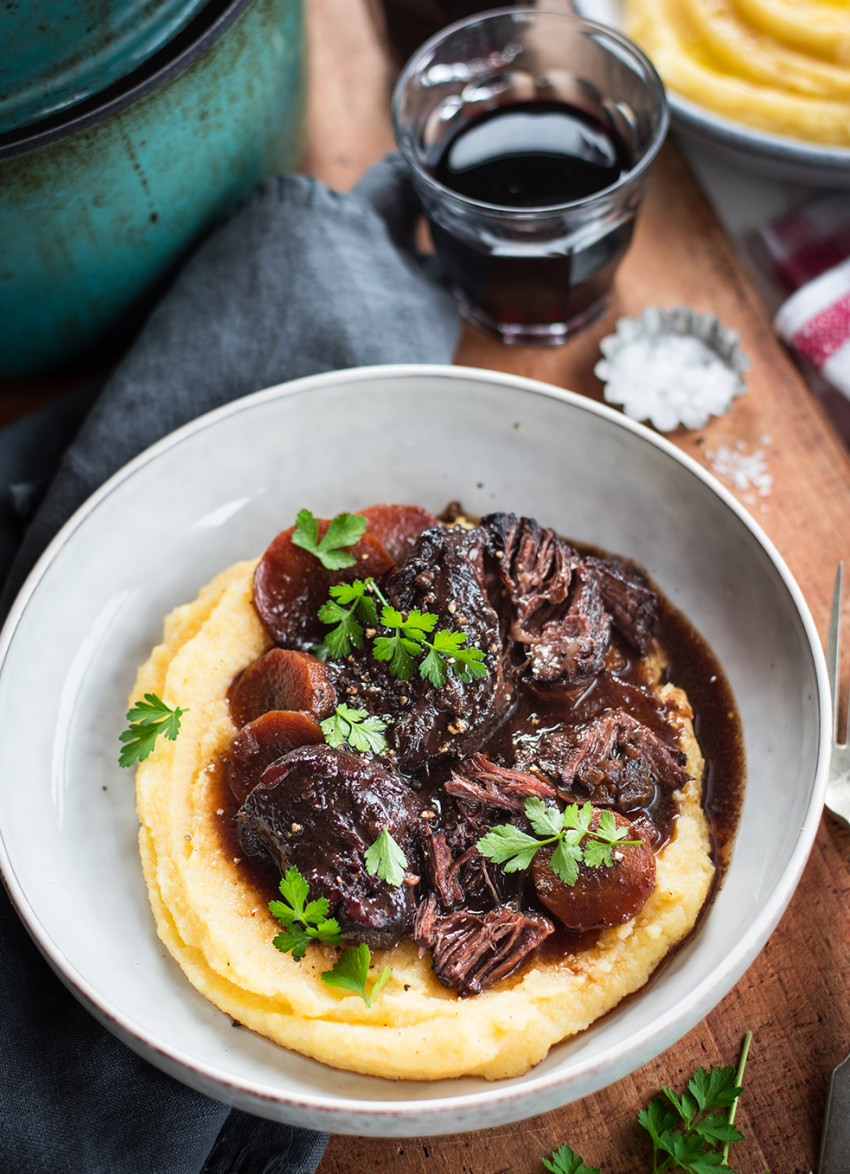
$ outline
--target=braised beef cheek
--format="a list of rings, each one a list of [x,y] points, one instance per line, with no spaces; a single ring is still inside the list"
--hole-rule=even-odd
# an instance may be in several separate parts
[[[320,745],[294,750],[269,767],[236,815],[240,845],[247,854],[264,856],[281,876],[294,864],[309,883],[311,893],[325,895],[345,937],[380,949],[392,946],[412,930],[416,906],[415,887],[419,877],[412,872],[400,886],[392,886],[366,872],[364,854],[385,827],[412,862],[416,860],[421,833],[420,802],[395,769],[374,760]]]
[[[381,683],[385,710],[393,733],[398,766],[403,770],[432,772],[442,762],[459,759],[479,749],[506,717],[514,701],[514,690],[505,672],[503,646],[498,615],[487,596],[487,540],[480,530],[448,529],[442,525],[422,532],[405,562],[387,575],[381,585],[391,604],[406,614],[416,609],[439,615],[440,624],[465,631],[468,643],[485,652],[488,674],[465,683],[451,673],[441,689],[417,674],[406,682],[388,678]]]

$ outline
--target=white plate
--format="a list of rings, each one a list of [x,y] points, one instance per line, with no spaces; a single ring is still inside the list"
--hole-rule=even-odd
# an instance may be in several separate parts
[[[449,367],[383,367],[320,375],[258,393],[201,418],[142,454],[98,491],[57,536],[30,576],[0,636],[0,705],[6,733],[0,744],[0,864],[11,895],[37,944],[74,992],[106,1026],[155,1065],[224,1102],[300,1125],[362,1135],[418,1136],[484,1128],[546,1111],[605,1086],[638,1067],[682,1036],[722,998],[757,955],[787,905],[807,858],[821,811],[829,741],[828,685],[818,638],[802,597],[775,550],[730,494],[669,443],[603,405],[518,377]],[[525,1077],[492,1084],[478,1079],[397,1084],[340,1072],[287,1052],[240,1029],[194,991],[156,938],[137,856],[133,776],[117,767],[118,737],[137,666],[160,637],[163,616],[232,561],[257,554],[303,505],[322,515],[384,501],[418,502],[438,511],[452,498],[476,512],[506,509],[533,515],[567,535],[636,559],[708,639],[725,668],[741,709],[750,775],[737,846],[725,885],[698,930],[646,990],[576,1039],[559,1047]]]
[[[668,88],[667,92],[672,127],[696,143],[705,147],[727,162],[759,175],[792,183],[818,187],[850,187],[850,149],[817,144],[760,131],[725,118],[699,106]],[[573,0],[576,10],[586,17],[623,31],[623,0]]]

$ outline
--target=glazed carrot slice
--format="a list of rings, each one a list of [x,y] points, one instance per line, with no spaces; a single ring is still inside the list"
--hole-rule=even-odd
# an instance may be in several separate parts
[[[353,566],[339,570],[329,570],[311,553],[291,542],[295,527],[290,527],[276,536],[263,555],[255,571],[253,582],[253,602],[259,617],[269,636],[276,644],[305,651],[322,642],[325,629],[316,613],[327,600],[331,585],[371,576],[377,578],[393,565],[393,560],[382,543],[367,532],[349,550],[355,561]],[[330,520],[319,520],[319,541],[323,537]]]
[[[244,802],[251,790],[258,784],[263,773],[269,765],[298,747],[321,744],[326,742],[320,726],[312,713],[285,711],[270,711],[244,726],[232,741],[226,767],[227,779],[232,792],[240,804]]]
[[[233,681],[228,694],[234,725],[241,727],[272,710],[307,711],[319,721],[331,715],[336,704],[336,695],[329,668],[312,654],[289,649],[273,648],[251,664]]]

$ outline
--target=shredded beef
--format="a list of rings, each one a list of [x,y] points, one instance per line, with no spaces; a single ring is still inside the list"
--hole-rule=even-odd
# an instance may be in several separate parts
[[[685,769],[686,757],[678,748],[666,745],[654,732],[621,709],[602,714],[584,726],[564,727],[541,738],[533,750],[534,763],[554,784],[565,798],[606,806],[614,806],[623,813],[652,803],[657,785],[671,791],[681,787],[691,777]]]
[[[494,514],[482,519],[482,527],[489,535],[491,553],[498,563],[498,574],[509,599],[511,636],[524,650],[525,660],[521,670],[528,681],[540,690],[585,686],[602,670],[610,643],[611,617],[604,604],[601,587],[594,571],[554,530],[541,527],[535,520],[508,514]]]
[[[634,567],[619,558],[610,556],[603,558],[588,557],[585,564],[595,575],[600,586],[604,605],[611,615],[615,626],[623,638],[641,655],[645,654],[657,620],[659,603],[657,595],[648,584],[644,575]]]
[[[423,851],[425,862],[424,875],[444,908],[452,908],[465,900],[465,894],[460,884],[454,864],[454,858],[444,831],[428,829],[423,845]]]
[[[440,982],[454,989],[462,996],[476,995],[515,972],[525,959],[554,929],[553,923],[540,913],[525,913],[504,904],[480,914],[463,909],[441,915],[437,909],[436,899],[432,894],[418,907],[413,938],[421,946],[431,949],[433,969]]]
[[[491,550],[498,564],[498,572],[512,605],[511,636],[516,640],[526,644],[536,640],[547,623],[558,619],[567,604],[573,569],[578,564],[579,556],[555,531],[540,526],[536,520],[498,512],[482,519],[482,528],[489,534]]]
[[[499,618],[489,601],[484,557],[486,543],[481,531],[439,526],[420,533],[406,562],[383,578],[380,587],[392,606],[406,614],[416,610],[438,615],[439,627],[466,633],[466,646],[475,646],[485,653],[488,675],[464,682],[451,671],[444,686],[437,688],[416,671],[407,681],[394,678],[386,663],[358,658],[342,668],[343,686],[350,704],[362,704],[372,712],[379,706],[391,729],[397,763],[402,771],[430,774],[442,764],[457,761],[480,748],[506,717],[514,701],[514,689],[505,675]]]
[[[539,688],[584,686],[590,682],[602,671],[610,642],[611,619],[603,604],[601,592],[597,581],[583,564],[576,569],[569,607],[561,618],[546,625],[534,647],[530,665],[530,675],[534,686]]]
[[[439,828],[430,827],[423,842],[424,876],[437,894],[444,909],[454,908],[461,903],[476,910],[482,910],[504,901],[515,884],[509,885],[503,869],[480,854],[476,842],[490,830],[493,820],[480,804],[469,805],[452,797],[441,789],[442,813]]]
[[[504,767],[492,762],[479,753],[454,771],[445,784],[446,792],[458,798],[488,807],[498,808],[516,813],[524,812],[525,799],[532,797],[555,799],[557,791],[536,775]]]

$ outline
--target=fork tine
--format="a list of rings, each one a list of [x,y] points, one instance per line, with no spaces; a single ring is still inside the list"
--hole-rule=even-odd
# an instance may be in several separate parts
[[[839,682],[840,660],[840,629],[842,594],[843,562],[839,562],[835,581],[827,639],[826,657],[829,680],[832,695],[834,743],[838,745],[839,733]],[[848,705],[848,721],[845,725],[845,739],[850,738],[847,727],[850,722],[850,699]]]

